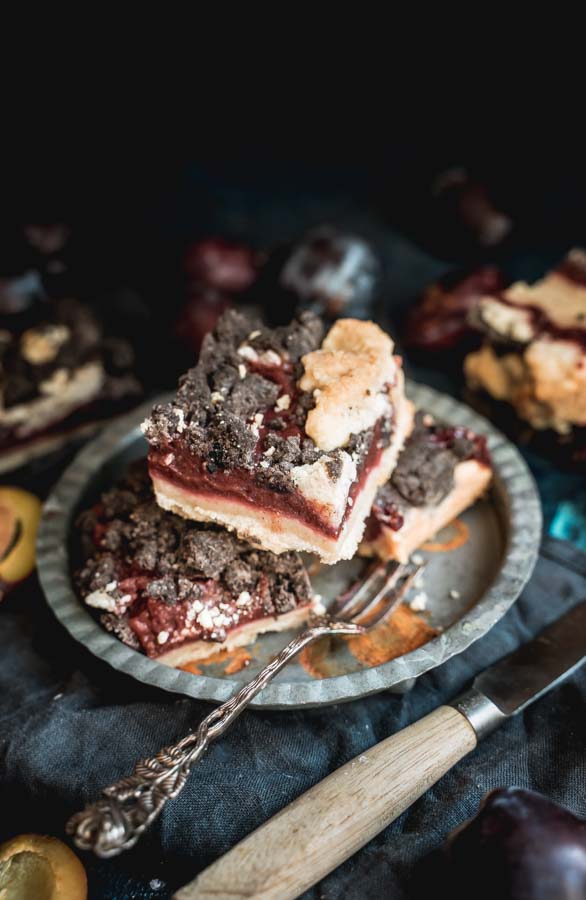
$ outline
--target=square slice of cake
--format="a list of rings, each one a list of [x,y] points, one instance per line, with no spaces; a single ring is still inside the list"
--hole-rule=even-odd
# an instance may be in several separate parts
[[[205,337],[198,365],[183,377],[173,402],[157,406],[142,428],[150,444],[149,468],[158,504],[191,520],[217,522],[263,549],[279,553],[293,550],[311,552],[327,563],[354,556],[377,488],[388,479],[412,426],[412,406],[405,398],[401,361],[393,355],[393,341],[373,322],[339,319],[324,337],[322,321],[310,313],[303,313],[289,325],[271,330],[232,310],[223,316],[214,332]]]
[[[99,503],[80,516],[79,525],[82,535],[83,564],[76,574],[77,587],[84,603],[100,612],[103,625],[130,646],[170,666],[178,666],[207,657],[219,649],[229,650],[251,642],[258,633],[287,629],[301,624],[312,611],[322,611],[313,593],[302,558],[294,552],[278,555],[255,549],[224,530],[207,524],[190,522],[158,507],[144,461],[133,466],[122,483],[102,495]]]
[[[586,252],[573,249],[559,266],[533,285],[518,282],[502,292],[488,295],[481,300],[475,312],[475,324],[486,334],[482,349],[468,355],[465,361],[465,374],[470,388],[484,390],[495,399],[511,404],[519,417],[536,429],[551,429],[565,435],[574,428],[586,426]]]
[[[401,454],[397,465],[389,481],[378,491],[366,528],[365,536],[360,548],[360,554],[367,556],[376,555],[385,560],[407,561],[410,554],[472,504],[487,490],[492,478],[492,470],[485,438],[466,428],[436,425],[428,414],[417,413],[414,431]]]

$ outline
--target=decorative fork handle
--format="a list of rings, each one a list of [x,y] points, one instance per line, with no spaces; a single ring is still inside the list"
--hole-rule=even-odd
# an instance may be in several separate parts
[[[67,825],[67,831],[80,849],[91,850],[98,856],[104,858],[112,857],[134,846],[142,834],[160,814],[168,800],[176,797],[184,787],[193,765],[203,754],[211,743],[223,734],[252,700],[301,650],[321,637],[333,634],[361,634],[364,630],[361,626],[321,617],[292,641],[248,683],[241,688],[233,697],[212,711],[200,724],[196,731],[192,731],[176,744],[160,750],[154,758],[141,760],[136,764],[133,774],[104,789],[100,799],[72,817]]]

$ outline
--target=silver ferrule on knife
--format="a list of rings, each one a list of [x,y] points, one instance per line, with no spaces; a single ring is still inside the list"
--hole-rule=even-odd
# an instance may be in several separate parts
[[[565,615],[551,624],[536,638],[487,669],[474,680],[472,687],[450,704],[466,717],[480,739],[501,725],[507,718],[520,712],[553,687],[583,663],[586,655],[586,602],[582,602]]]
[[[465,716],[474,730],[479,740],[486,736],[500,726],[507,717],[492,701],[478,690],[471,688],[450,704],[452,706]]]

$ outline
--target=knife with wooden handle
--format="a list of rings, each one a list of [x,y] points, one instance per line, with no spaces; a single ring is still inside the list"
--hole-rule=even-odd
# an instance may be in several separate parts
[[[386,739],[331,774],[269,820],[175,894],[175,900],[237,900],[241,898],[271,900],[295,898],[336,868],[400,815],[432,785],[476,746],[479,740],[555,686],[586,660],[586,601],[582,602],[528,643],[478,676],[471,689],[447,706],[443,706],[402,731]]]

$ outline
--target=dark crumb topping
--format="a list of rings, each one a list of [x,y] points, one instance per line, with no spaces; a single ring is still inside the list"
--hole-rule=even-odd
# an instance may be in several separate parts
[[[161,631],[165,639],[157,643],[172,644],[199,637],[222,640],[230,628],[249,619],[288,612],[311,598],[310,582],[300,556],[294,552],[278,555],[255,549],[226,531],[185,520],[160,508],[154,499],[144,460],[131,467],[126,477],[114,488],[104,493],[99,503],[79,517],[84,562],[75,579],[84,599],[96,591],[102,593],[101,608],[106,610],[103,624],[127,643],[139,640],[148,653]],[[145,635],[145,621],[150,633]],[[154,621],[162,624],[158,631]]]
[[[206,460],[208,471],[238,467],[258,470],[258,477],[264,481],[277,480],[294,466],[317,459],[320,452],[304,431],[305,418],[314,401],[310,394],[299,391],[296,383],[302,374],[301,357],[320,346],[323,335],[322,321],[310,313],[303,313],[288,326],[269,330],[257,318],[230,309],[219,321],[216,330],[205,337],[197,366],[182,376],[174,402],[157,406],[145,426],[145,433],[151,445],[158,448],[165,447],[180,439],[191,453]]]
[[[118,637],[121,641],[134,649],[140,649],[140,641],[130,626],[128,622],[127,618],[118,616],[112,613],[104,613],[101,617],[101,621],[106,630]]]
[[[390,480],[378,491],[373,508],[374,518],[398,531],[403,525],[403,515],[409,505],[418,507],[438,505],[450,492],[454,485],[454,472],[457,464],[472,458],[486,465],[491,465],[486,443],[486,438],[462,427],[451,427],[433,424],[428,414],[417,412],[414,429],[401,454]]]
[[[97,361],[101,363],[106,375],[104,390],[115,397],[120,388],[113,382],[123,376],[125,380],[124,391],[139,391],[139,383],[128,374],[135,362],[131,345],[122,339],[105,337],[97,320],[86,306],[74,300],[63,300],[40,307],[34,322],[29,322],[26,327],[16,331],[0,330],[0,378],[1,404],[6,409],[32,400],[44,394],[43,387],[58,371],[68,378],[71,373],[88,363]]]
[[[142,429],[153,448],[167,452],[179,447],[203,461],[208,472],[238,468],[253,472],[255,481],[276,491],[291,490],[290,472],[295,467],[313,463],[325,455],[305,433],[305,420],[314,403],[312,394],[300,390],[297,383],[303,373],[301,358],[321,345],[324,325],[313,313],[303,312],[287,326],[271,329],[264,326],[258,319],[231,309],[221,317],[215,331],[204,339],[198,364],[181,379],[176,397],[172,402],[156,406]],[[351,438],[346,451],[353,454],[357,467],[367,454],[373,437],[373,428]],[[329,454],[328,470],[334,482],[342,470],[340,451]],[[390,442],[391,421],[382,424],[380,432],[383,447]]]

